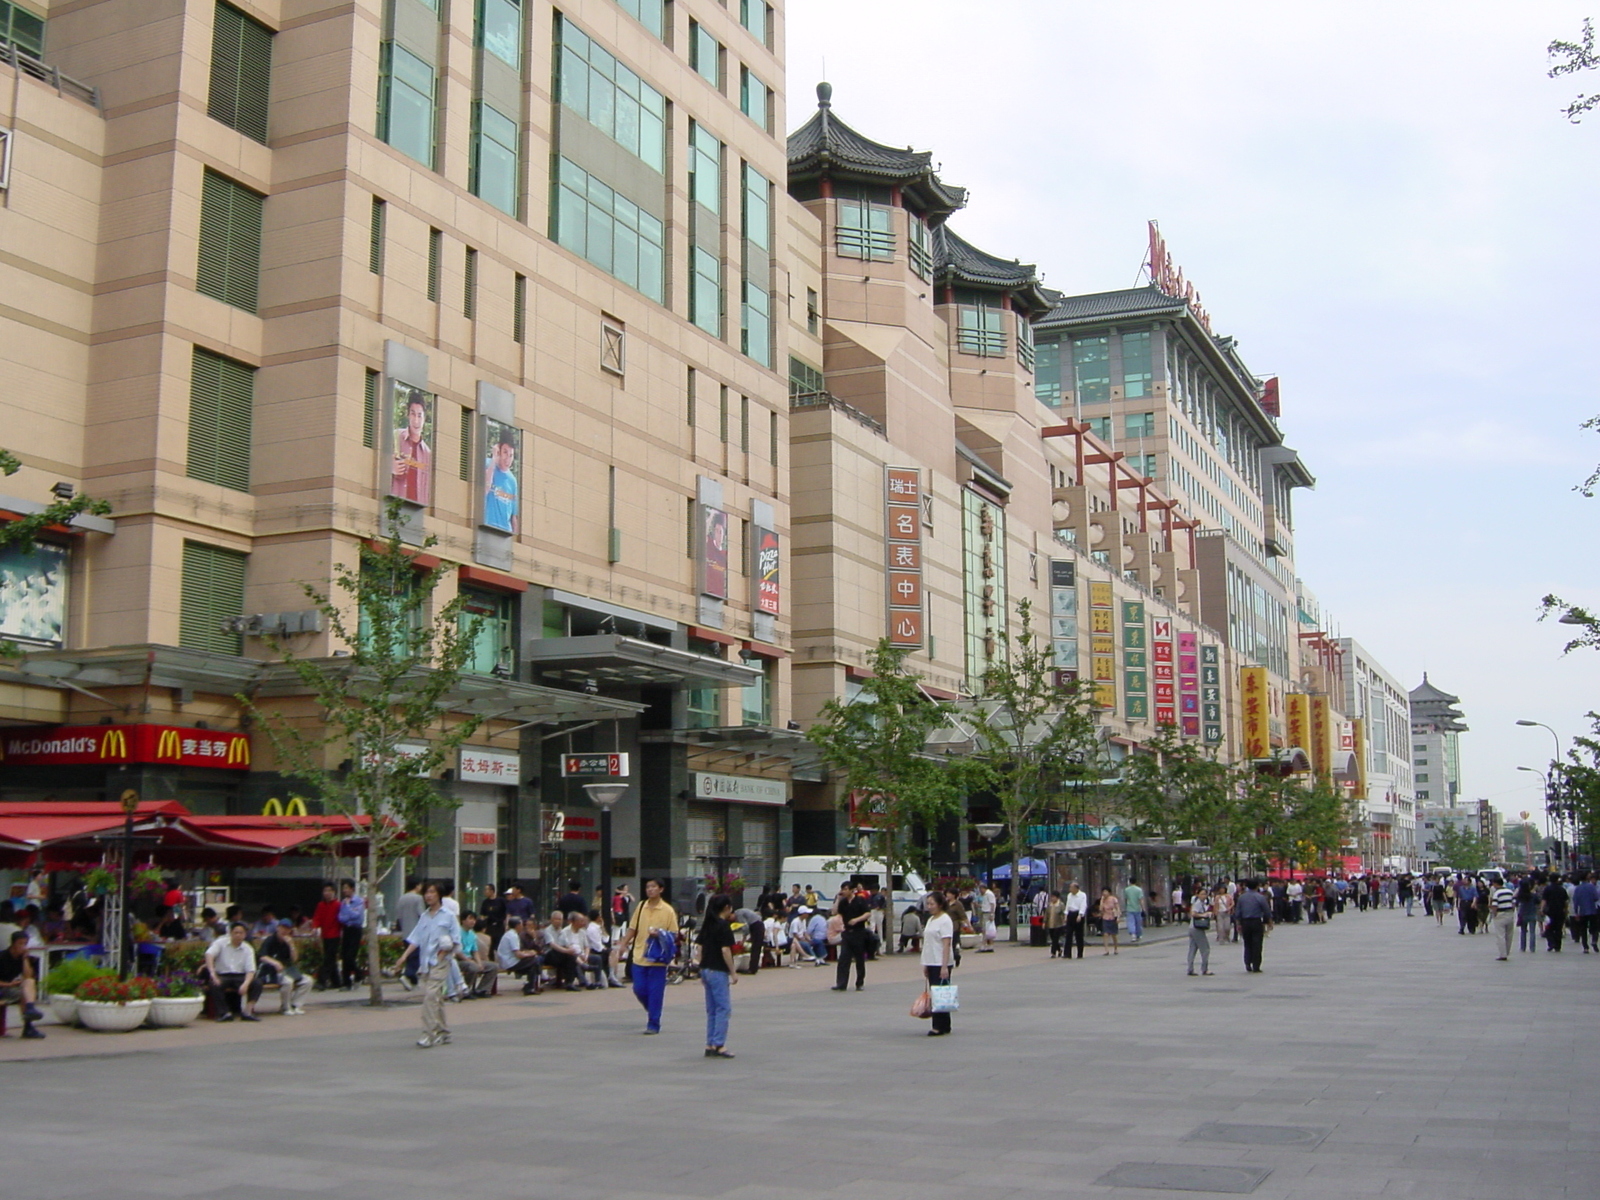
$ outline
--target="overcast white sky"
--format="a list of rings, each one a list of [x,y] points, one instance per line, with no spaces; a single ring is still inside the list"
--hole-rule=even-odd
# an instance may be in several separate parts
[[[1091,3],[1062,0],[789,0],[789,128],[810,116],[816,80],[831,81],[836,116],[879,141],[933,150],[946,180],[972,190],[951,226],[988,252],[1038,263],[1049,286],[1080,293],[1134,286],[1145,251],[1145,220],[1156,217],[1175,257],[1200,290],[1217,332],[1236,336],[1253,371],[1281,375],[1285,434],[1319,480],[1315,492],[1297,492],[1296,564],[1340,635],[1357,638],[1407,690],[1428,670],[1433,683],[1460,696],[1472,732],[1462,736],[1465,797],[1488,797],[1507,814],[1540,807],[1540,782],[1516,766],[1544,767],[1553,749],[1547,732],[1514,726],[1518,717],[1546,722],[1570,739],[1599,705],[1600,655],[1560,656],[1565,628],[1535,622],[1543,593],[1600,605],[1595,533],[1600,505],[1571,491],[1600,458],[1600,437],[1577,428],[1600,408],[1596,366],[1600,309],[1600,111],[1575,127],[1559,111],[1578,91],[1600,91],[1600,75],[1548,80],[1545,47],[1554,37],[1575,40],[1600,3],[1501,2]]]

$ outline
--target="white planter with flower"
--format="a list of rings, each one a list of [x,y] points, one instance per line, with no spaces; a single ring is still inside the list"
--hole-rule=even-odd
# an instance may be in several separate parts
[[[158,997],[149,1002],[150,1006],[146,1020],[151,1027],[162,1028],[184,1027],[195,1021],[204,1007],[205,999],[202,995],[189,997]]]
[[[60,993],[46,996],[46,1003],[55,1020],[63,1025],[74,1026],[78,1024],[77,1011],[78,1001],[75,995],[70,993]]]
[[[79,999],[77,1012],[79,1020],[86,1029],[104,1032],[127,1032],[137,1028],[145,1022],[152,1004],[151,1000],[130,1000],[122,1003],[90,1001]]]

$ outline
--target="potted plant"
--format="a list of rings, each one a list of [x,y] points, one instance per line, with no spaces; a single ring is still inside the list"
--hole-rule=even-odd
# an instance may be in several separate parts
[[[112,891],[117,885],[118,880],[115,872],[101,864],[91,868],[84,874],[83,881],[84,888],[90,895],[105,895]]]
[[[138,975],[122,982],[113,977],[93,977],[78,988],[78,1019],[88,1029],[105,1032],[125,1032],[133,1030],[143,1023],[148,1015],[155,992],[154,981]]]
[[[68,959],[50,970],[42,982],[48,1006],[58,1022],[71,1026],[77,1024],[78,990],[88,980],[100,977],[115,977],[115,972],[97,965],[86,959]]]
[[[146,1020],[151,1027],[165,1028],[186,1026],[194,1021],[203,1009],[205,1001],[202,988],[195,976],[186,971],[174,971],[155,980],[155,991]]]

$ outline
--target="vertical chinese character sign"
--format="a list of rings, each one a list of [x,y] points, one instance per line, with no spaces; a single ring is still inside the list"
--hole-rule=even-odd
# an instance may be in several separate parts
[[[920,471],[915,468],[885,467],[886,506],[886,537],[889,641],[894,647],[921,649],[925,642],[922,560],[922,516]]]
[[[1147,644],[1144,606],[1142,601],[1122,601],[1123,632],[1125,715],[1130,720],[1149,720]]]
[[[1115,679],[1114,603],[1111,583],[1092,580],[1089,585],[1090,599],[1091,661],[1096,704],[1107,709],[1115,710],[1117,706]]]
[[[1078,610],[1078,595],[1076,585],[1076,565],[1072,560],[1053,560],[1049,563],[1051,591],[1051,629],[1052,647],[1057,686],[1063,686],[1079,678]]]
[[[755,604],[757,611],[777,616],[780,611],[780,546],[779,535],[773,530],[757,527],[753,533],[753,575],[757,582]]]
[[[1329,698],[1325,695],[1310,696],[1310,755],[1314,771],[1319,775],[1327,775],[1332,769],[1332,721]]]
[[[1267,671],[1261,667],[1246,667],[1240,669],[1244,745],[1246,757],[1253,759],[1266,758],[1269,753],[1269,713]]]
[[[1166,618],[1151,618],[1151,646],[1150,650],[1155,722],[1158,726],[1177,726],[1175,669],[1173,632],[1171,620]]]
[[[1203,741],[1209,746],[1220,746],[1223,741],[1223,712],[1220,661],[1220,646],[1216,644],[1203,644],[1200,649],[1200,699]]]
[[[1178,683],[1180,728],[1183,735],[1197,738],[1201,733],[1200,720],[1199,670],[1197,635],[1191,632],[1179,632],[1178,636]]]
[[[1285,696],[1285,708],[1287,728],[1287,742],[1290,747],[1298,747],[1309,751],[1311,743],[1310,726],[1310,697],[1305,694],[1293,693]]]

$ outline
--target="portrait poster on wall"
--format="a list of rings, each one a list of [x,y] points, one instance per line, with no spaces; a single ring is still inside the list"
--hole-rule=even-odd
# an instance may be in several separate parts
[[[393,385],[389,415],[391,434],[391,464],[388,494],[425,507],[430,506],[433,468],[433,447],[436,435],[435,412],[435,397],[422,389],[397,381]]]
[[[726,600],[728,593],[728,513],[724,510],[707,505],[701,505],[701,556],[702,576],[701,593],[706,596]]]
[[[482,526],[513,535],[520,533],[520,511],[523,431],[511,424],[484,416],[482,420],[484,454],[483,471]]]

